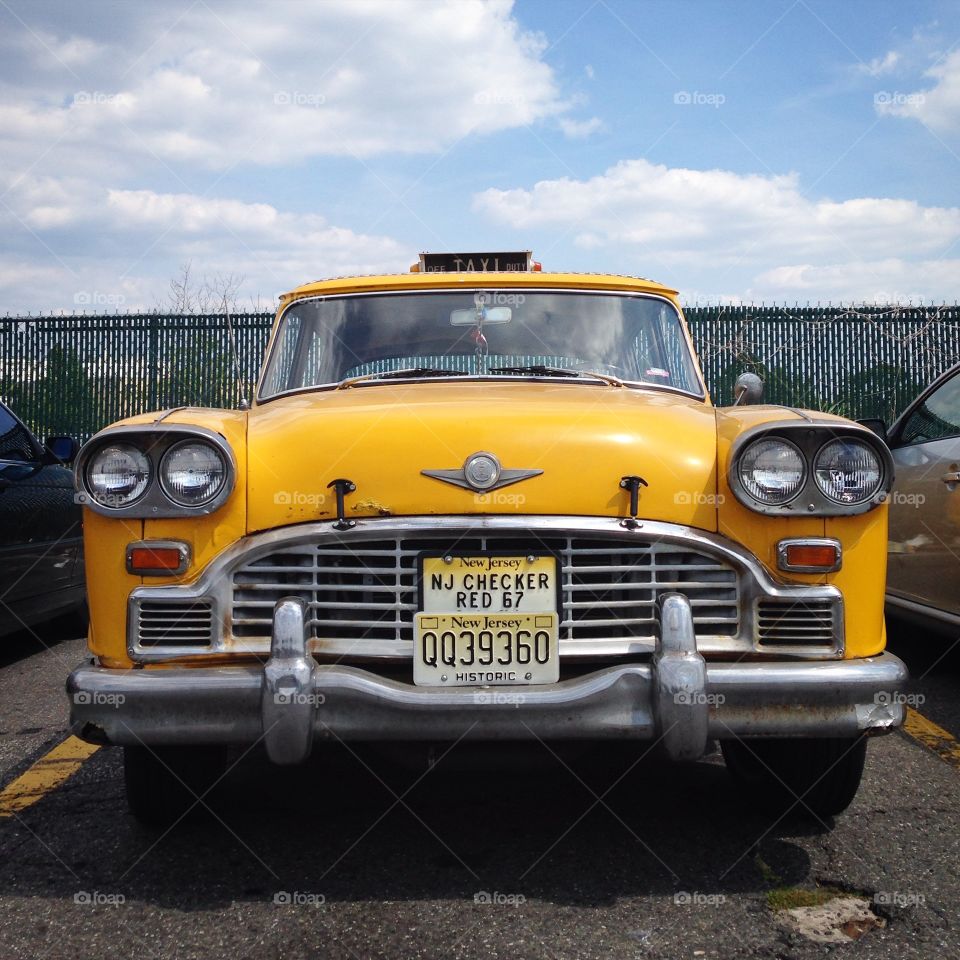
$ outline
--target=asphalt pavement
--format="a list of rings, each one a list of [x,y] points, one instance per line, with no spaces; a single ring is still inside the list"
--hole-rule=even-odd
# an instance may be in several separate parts
[[[273,769],[257,751],[232,757],[231,771],[203,806],[167,833],[142,829],[126,812],[119,750],[100,748],[69,778],[28,808],[0,820],[0,956],[41,960],[71,957],[178,958],[658,958],[959,957],[960,770],[902,732],[871,742],[862,790],[848,812],[826,823],[764,810],[735,791],[718,754],[685,768],[665,765],[638,748],[570,751],[536,745],[519,749],[421,746],[389,755],[371,747],[324,746],[303,769]],[[83,643],[54,625],[40,636],[9,637],[0,656],[0,788],[12,782],[67,735],[63,678],[83,655]],[[906,630],[894,632],[893,647],[914,669],[917,710],[960,738],[960,661],[949,641]],[[791,928],[779,908],[846,893],[864,905],[872,919],[841,944],[825,944]]]

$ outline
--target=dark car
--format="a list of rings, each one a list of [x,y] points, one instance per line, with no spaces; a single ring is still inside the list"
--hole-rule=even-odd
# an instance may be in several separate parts
[[[67,465],[76,454],[77,443],[68,437],[52,437],[42,445],[5,404],[0,403],[0,635],[12,633],[64,614],[76,613],[78,624],[84,620],[86,599],[82,539],[82,512],[74,497],[72,470]]]
[[[890,428],[888,441],[893,453],[896,476],[889,521],[887,604],[890,614],[960,635],[960,364],[933,381]]]

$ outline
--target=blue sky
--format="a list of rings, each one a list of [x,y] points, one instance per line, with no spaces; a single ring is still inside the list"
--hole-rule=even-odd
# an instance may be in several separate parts
[[[623,0],[409,2],[396,0],[260,3],[182,0],[159,4],[0,0],[0,311],[150,307],[167,302],[169,281],[189,262],[196,290],[232,279],[238,305],[272,305],[278,293],[305,280],[342,273],[405,269],[421,249],[533,248],[546,269],[624,272],[653,277],[680,289],[688,301],[957,301],[960,289],[960,6],[947,2],[820,2],[813,0],[630,2]]]

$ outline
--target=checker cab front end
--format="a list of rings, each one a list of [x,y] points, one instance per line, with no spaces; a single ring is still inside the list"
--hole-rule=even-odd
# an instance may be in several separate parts
[[[86,445],[77,462],[78,498],[84,503],[91,656],[68,680],[73,731],[87,740],[124,746],[130,804],[142,819],[161,820],[223,768],[226,748],[261,745],[276,763],[302,763],[317,741],[644,740],[677,761],[696,760],[719,740],[732,773],[752,790],[785,791],[821,815],[842,810],[856,792],[867,737],[901,724],[904,665],[884,650],[883,599],[889,452],[869,430],[841,418],[769,405],[712,406],[673,290],[636,278],[545,273],[502,254],[501,262],[425,258],[410,275],[343,279],[304,286],[283,298],[251,410],[182,409],[133,418],[103,430]]]

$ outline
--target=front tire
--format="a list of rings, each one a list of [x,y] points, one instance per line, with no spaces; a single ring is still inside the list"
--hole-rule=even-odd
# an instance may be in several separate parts
[[[728,770],[741,789],[752,798],[775,804],[783,809],[812,814],[819,818],[831,817],[844,811],[854,799],[860,784],[866,755],[866,737],[821,739],[770,739],[723,741],[721,747]]]
[[[169,827],[190,813],[201,810],[210,803],[209,791],[226,772],[226,749],[221,747],[164,747],[125,746],[124,750],[124,777],[128,807],[133,816],[142,824],[152,827]]]

